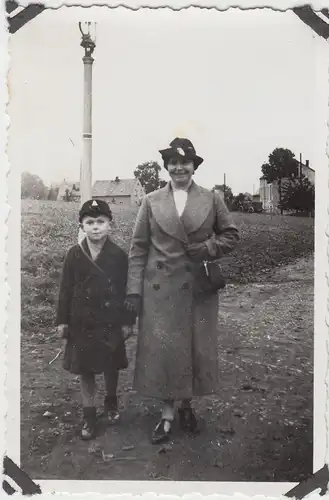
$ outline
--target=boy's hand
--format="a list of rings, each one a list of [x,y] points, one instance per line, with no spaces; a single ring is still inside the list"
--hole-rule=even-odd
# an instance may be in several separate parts
[[[123,329],[124,339],[125,341],[129,339],[134,334],[133,327],[133,326],[124,325],[122,328]]]
[[[138,316],[140,312],[141,297],[139,295],[135,294],[130,294],[132,295],[127,295],[125,302],[125,306],[129,312],[133,312],[134,313]]]
[[[58,325],[57,329],[58,333],[61,338],[66,339],[68,338],[68,325],[66,324],[60,324],[62,325]]]

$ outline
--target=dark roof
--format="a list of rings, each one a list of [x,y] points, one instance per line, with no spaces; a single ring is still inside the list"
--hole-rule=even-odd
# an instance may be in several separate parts
[[[92,196],[96,198],[97,197],[114,196],[131,196],[136,186],[139,181],[135,178],[131,179],[107,180],[101,180],[95,181],[92,191]]]

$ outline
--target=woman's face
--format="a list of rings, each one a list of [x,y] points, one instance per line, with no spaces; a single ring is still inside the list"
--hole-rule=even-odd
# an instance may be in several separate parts
[[[168,164],[168,172],[174,184],[179,187],[183,187],[188,185],[191,179],[194,172],[194,164],[192,161],[188,161],[183,159],[171,159]]]

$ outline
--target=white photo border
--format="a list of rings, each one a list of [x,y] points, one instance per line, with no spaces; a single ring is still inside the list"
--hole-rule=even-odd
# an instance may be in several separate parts
[[[6,80],[9,66],[9,56],[7,50],[8,34],[4,28],[1,33],[1,90],[4,113],[1,130],[2,134],[0,196],[1,231],[2,237],[0,249],[1,263],[1,308],[2,346],[0,362],[5,369],[1,371],[3,392],[1,405],[2,411],[3,432],[1,436],[4,453],[19,465],[20,461],[20,435],[19,426],[20,404],[20,313],[19,309],[20,299],[20,185],[17,181],[21,174],[11,169],[5,150],[8,133],[9,118],[6,112],[6,105],[9,98]],[[314,432],[314,473],[329,461],[327,410],[328,388],[328,344],[327,337],[329,321],[329,273],[328,258],[329,260],[328,189],[327,127],[328,109],[323,108],[325,101],[328,105],[328,42],[323,40],[323,46],[317,55],[317,77],[318,89],[316,106],[319,113],[319,144],[322,149],[317,166],[316,185],[315,280],[315,323],[314,388]],[[32,478],[40,486],[43,493],[60,492],[85,496],[89,492],[107,495],[131,494],[140,495],[148,492],[159,495],[182,495],[186,494],[211,495],[220,490],[221,495],[263,495],[274,498],[283,495],[298,483],[263,483],[241,482],[236,483],[216,482],[202,483],[198,482],[120,481],[45,481]],[[222,1],[220,9],[216,3],[200,0],[192,6],[214,8],[225,11],[230,6],[239,6],[244,9],[258,7],[272,7],[279,10],[300,6],[304,2],[277,1],[264,4],[261,0],[252,2],[242,1],[239,5]],[[192,4],[178,0],[165,5],[157,0],[142,5],[149,8],[170,7],[174,10],[187,7]],[[46,0],[45,5],[51,8],[70,5],[92,6],[94,2],[57,2],[53,0]],[[138,1],[128,0],[123,4],[129,8],[138,9],[141,5]],[[120,2],[98,0],[96,4],[117,7]],[[329,6],[329,2],[313,2],[312,7],[316,10]],[[82,9],[80,20],[88,20],[91,13],[90,9]],[[0,6],[5,19],[4,5]],[[30,3],[21,1],[21,6]]]

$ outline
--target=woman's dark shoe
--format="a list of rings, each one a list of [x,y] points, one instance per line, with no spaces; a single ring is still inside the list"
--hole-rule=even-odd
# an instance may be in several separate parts
[[[200,431],[196,417],[192,409],[193,408],[180,408],[178,411],[179,417],[179,421],[181,429],[187,433],[198,434]]]
[[[112,397],[106,396],[104,402],[104,414],[109,424],[112,425],[116,424],[120,419],[120,415],[118,410],[117,401],[117,397]]]
[[[94,407],[84,407],[83,410],[83,417],[81,433],[81,439],[86,440],[90,440],[96,437],[96,408]]]
[[[152,435],[152,444],[158,444],[163,443],[169,441],[171,433],[171,426],[172,422],[169,420],[165,419],[161,419],[160,421],[155,428]]]

